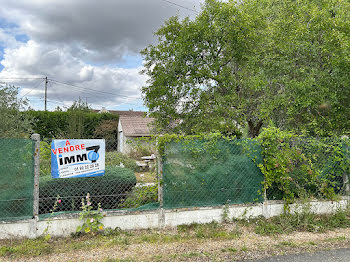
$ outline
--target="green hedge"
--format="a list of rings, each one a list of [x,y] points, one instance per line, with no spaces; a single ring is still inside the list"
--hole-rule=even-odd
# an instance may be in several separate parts
[[[42,177],[40,179],[40,205],[39,203],[40,214],[50,213],[50,210],[54,205],[57,196],[59,195],[62,201],[56,211],[80,211],[81,203],[81,199],[86,197],[87,193],[90,194],[92,202],[96,209],[98,203],[101,203],[102,209],[116,209],[118,206],[120,201],[133,189],[136,184],[136,178],[132,170],[126,168],[107,166],[105,175],[100,177],[55,179],[48,176]]]
[[[23,114],[27,115],[34,120],[32,126],[33,131],[40,134],[42,138],[49,138],[60,137],[65,136],[70,133],[74,133],[74,135],[81,135],[81,137],[69,137],[72,138],[95,138],[95,132],[96,128],[100,125],[103,120],[113,120],[118,121],[119,117],[118,115],[107,113],[101,114],[92,112],[76,111],[69,111],[65,112],[57,111],[52,112],[46,111],[35,111],[31,110],[23,112]],[[78,128],[73,125],[76,124],[76,125],[81,124],[82,127],[81,130],[73,130]]]

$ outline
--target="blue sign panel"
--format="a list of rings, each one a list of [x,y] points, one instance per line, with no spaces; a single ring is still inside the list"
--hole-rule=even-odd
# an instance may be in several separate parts
[[[105,140],[101,139],[69,139],[67,140],[53,140],[51,146],[51,174],[53,178],[61,178],[84,177],[102,176],[105,172]]]

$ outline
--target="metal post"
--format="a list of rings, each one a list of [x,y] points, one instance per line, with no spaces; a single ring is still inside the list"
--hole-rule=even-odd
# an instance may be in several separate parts
[[[165,223],[165,216],[163,206],[163,167],[162,158],[159,154],[157,157],[157,169],[158,191],[158,199],[160,204],[159,215],[159,225],[160,227],[164,227]]]
[[[40,135],[38,134],[33,134],[31,137],[32,140],[35,141],[34,160],[34,184],[33,203],[33,216],[36,220],[37,219],[39,212],[39,186],[40,166]]]

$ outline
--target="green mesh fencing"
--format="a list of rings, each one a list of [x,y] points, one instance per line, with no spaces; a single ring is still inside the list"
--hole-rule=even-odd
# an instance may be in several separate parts
[[[290,162],[288,167],[291,181],[290,185],[290,190],[297,199],[304,195],[319,198],[323,198],[333,192],[338,195],[349,195],[349,185],[350,161],[349,140],[334,137],[328,138],[300,138],[294,138],[287,142],[290,148],[294,150],[298,155],[302,156],[302,160],[296,161],[294,160]],[[269,200],[282,200],[282,194],[277,185],[272,185],[267,191],[267,196]],[[304,170],[307,165],[310,171]]]
[[[49,216],[67,214],[81,211],[81,201],[89,193],[93,207],[95,210],[100,202],[101,208],[105,210],[151,210],[155,209],[159,206],[158,197],[158,190],[156,180],[152,183],[144,183],[142,180],[142,170],[137,170],[138,167],[136,161],[120,153],[111,145],[107,147],[105,163],[106,171],[104,176],[96,177],[68,178],[51,178],[51,139],[46,139],[40,143],[40,176],[39,199],[39,210],[40,218],[45,218]],[[58,197],[60,201],[54,211],[55,214],[51,214]],[[135,174],[136,171],[140,171],[138,179]],[[155,171],[153,171],[152,176],[156,177]]]
[[[31,218],[33,215],[33,197],[34,175],[34,161],[33,157],[34,147],[34,141],[27,139],[0,139],[0,220],[13,220]]]
[[[263,198],[261,192],[262,188],[263,176],[256,163],[262,163],[260,146],[251,140],[238,140],[230,141],[222,139],[213,141],[196,140],[177,142],[171,142],[166,145],[163,161],[163,204],[164,208],[175,208],[199,206],[211,206],[227,204],[260,202]]]

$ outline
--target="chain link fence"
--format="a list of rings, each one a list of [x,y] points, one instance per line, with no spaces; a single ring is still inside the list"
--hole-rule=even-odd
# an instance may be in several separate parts
[[[264,176],[261,170],[266,164],[268,148],[262,148],[258,141],[247,139],[227,140],[223,139],[209,140],[193,140],[185,141],[173,141],[166,144],[160,170],[160,180],[155,180],[151,183],[143,183],[143,172],[135,161],[118,152],[113,146],[108,146],[106,152],[106,172],[104,176],[83,178],[63,178],[55,179],[51,177],[51,140],[40,141],[40,170],[38,212],[43,219],[52,212],[58,213],[77,212],[81,211],[81,202],[89,193],[92,205],[96,208],[99,202],[104,210],[149,210],[161,207],[168,209],[175,208],[210,206],[261,202],[265,200],[283,200],[283,189],[279,183],[271,184],[265,192],[264,187]],[[288,188],[298,198],[301,192],[308,192],[311,196],[321,198],[331,191],[338,195],[349,195],[350,158],[349,145],[341,139],[322,139],[306,138],[304,139],[293,139],[287,142],[288,146],[297,157],[291,157],[283,170],[288,174]],[[0,139],[0,220],[8,220],[29,218],[33,217],[34,159],[34,141],[26,139]],[[56,209],[52,210],[58,198],[60,202]],[[276,172],[280,169],[276,166]]]
[[[285,141],[281,141],[281,150],[290,156],[287,162],[279,163],[275,162],[276,172],[282,172],[278,175],[285,178],[286,181],[279,181],[279,183],[273,183],[267,190],[267,199],[272,200],[282,200],[286,192],[282,192],[282,188],[295,198],[299,198],[308,197],[321,199],[328,198],[332,199],[336,195],[349,195],[349,184],[350,164],[349,141],[339,138],[308,138],[298,137]],[[268,156],[262,156],[266,159]]]
[[[34,141],[27,139],[8,139],[0,139],[0,216],[0,220],[10,220],[31,218],[33,215],[33,201],[34,179]]]
[[[262,194],[262,184],[264,178],[257,165],[258,163],[262,163],[260,146],[256,143],[250,140],[236,140],[230,141],[224,140],[214,141],[192,140],[191,141],[171,142],[166,145],[163,163],[163,199],[165,208],[174,208],[200,206],[214,206],[226,204],[248,203],[259,202],[263,201]],[[250,156],[247,153],[247,147],[249,148]]]
[[[137,180],[135,171],[139,168],[136,161],[118,152],[116,145],[114,140],[106,140],[106,150],[105,161],[106,167],[104,176],[96,177],[72,178],[61,178],[59,179],[51,177],[51,139],[45,139],[41,144],[41,164],[39,204],[39,214],[44,217],[51,213],[57,199],[60,199],[60,203],[54,211],[59,214],[61,212],[77,212],[81,211],[82,201],[89,193],[93,207],[97,208],[98,204],[101,204],[101,208],[105,210],[136,209],[144,210],[157,208],[159,206],[157,196],[157,184],[145,185]]]

